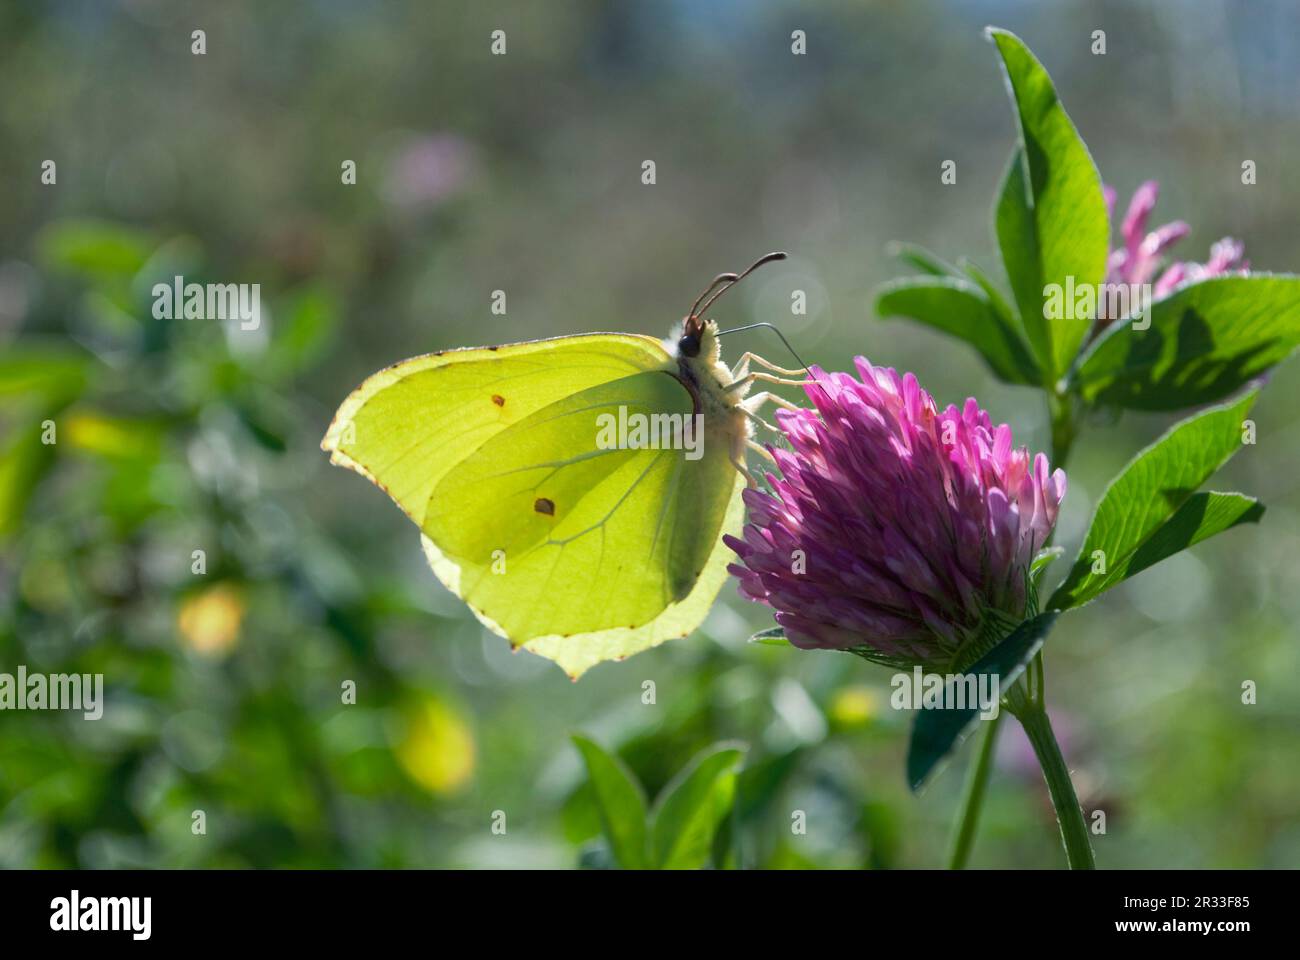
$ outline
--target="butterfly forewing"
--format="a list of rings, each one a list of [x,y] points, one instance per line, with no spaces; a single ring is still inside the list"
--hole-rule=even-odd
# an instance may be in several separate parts
[[[670,359],[659,342],[647,337],[616,334],[595,334],[488,348],[450,351],[411,359],[374,374],[342,404],[322,444],[335,462],[359,471],[385,490],[417,524],[422,524],[430,495],[442,476],[498,432],[575,391],[664,365]]]

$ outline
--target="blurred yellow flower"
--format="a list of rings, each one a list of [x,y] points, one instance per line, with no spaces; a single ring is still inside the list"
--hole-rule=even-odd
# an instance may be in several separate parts
[[[829,712],[830,718],[835,727],[842,729],[862,728],[869,725],[879,714],[881,698],[876,690],[864,685],[851,685],[838,690],[833,696]]]
[[[443,795],[455,792],[472,779],[476,763],[476,752],[474,736],[467,722],[458,710],[439,698],[428,697],[406,713],[404,730],[395,752],[398,761],[411,778],[430,793]]]
[[[246,609],[242,593],[238,588],[226,583],[219,583],[190,596],[180,606],[177,621],[184,646],[196,653],[211,656],[224,656],[236,646],[243,617]]]
[[[94,411],[83,410],[68,414],[64,419],[63,434],[74,448],[104,457],[124,459],[136,459],[148,457],[157,453],[158,443],[158,430],[156,425],[142,421],[109,417]]]

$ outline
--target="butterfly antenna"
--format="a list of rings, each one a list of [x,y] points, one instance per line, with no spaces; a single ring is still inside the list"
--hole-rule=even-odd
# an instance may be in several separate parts
[[[689,317],[696,317],[700,314],[698,309],[702,301],[712,293],[720,284],[725,283],[729,284],[734,282],[739,279],[738,274],[727,272],[718,275],[709,283],[693,304],[688,314]]]
[[[758,328],[767,328],[772,330],[779,338],[803,369],[810,379],[816,379],[810,368],[797,353],[780,329],[770,322],[758,322],[718,332],[717,337]]]
[[[721,274],[713,283],[701,298],[710,293],[717,284],[725,280],[725,285],[705,301],[698,311],[693,308],[691,316],[701,316],[724,293],[742,279],[758,268],[768,263],[786,259],[787,255],[785,252],[772,252],[760,258],[739,274]],[[698,299],[695,306],[699,306]]]

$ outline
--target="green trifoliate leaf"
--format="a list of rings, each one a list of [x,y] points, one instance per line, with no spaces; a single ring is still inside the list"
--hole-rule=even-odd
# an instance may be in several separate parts
[[[1194,492],[1242,446],[1246,417],[1258,393],[1251,392],[1236,402],[1216,407],[1178,423],[1159,440],[1136,456],[1104,492],[1071,572],[1046,605],[1048,609],[1064,610],[1084,604],[1111,587],[1156,562],[1235,525],[1257,520],[1264,510],[1254,499],[1236,494]]]
[[[1210,278],[1179,289],[1151,305],[1136,324],[1130,320],[1113,323],[1086,352],[1074,379],[1089,402],[1146,410],[1170,410],[1220,400],[1290,355],[1300,343],[1300,277],[1261,274]]]

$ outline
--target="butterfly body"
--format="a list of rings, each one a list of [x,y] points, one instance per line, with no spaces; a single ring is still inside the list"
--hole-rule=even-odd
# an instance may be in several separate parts
[[[698,333],[685,333],[693,327],[692,318],[686,318],[681,327],[682,335],[663,341],[666,348],[671,346],[679,378],[692,394],[698,412],[704,416],[706,423],[716,424],[728,436],[733,461],[739,464],[743,461],[746,444],[753,434],[753,425],[743,403],[751,388],[751,382],[746,379],[737,379],[730,368],[721,358],[721,346],[716,322],[709,320],[698,324]]]

